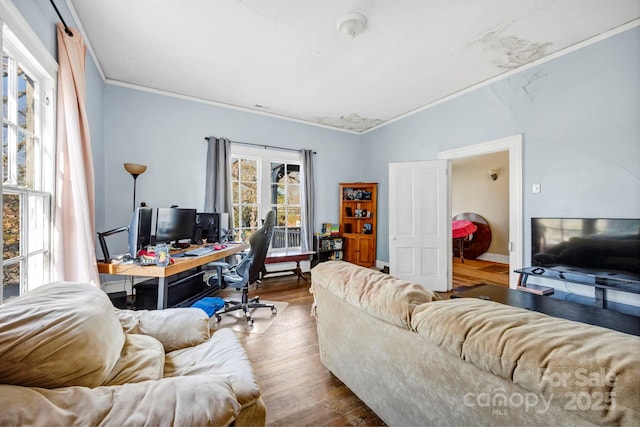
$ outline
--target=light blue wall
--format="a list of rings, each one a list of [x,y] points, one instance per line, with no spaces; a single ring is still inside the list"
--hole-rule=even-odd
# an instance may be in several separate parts
[[[105,220],[104,177],[104,84],[101,76],[91,55],[87,54],[86,61],[86,105],[91,137],[92,153],[94,164],[96,204],[96,230],[103,229]],[[16,6],[52,56],[57,59],[57,42],[56,25],[59,19],[49,1],[41,0],[37,1],[27,0],[13,1]],[[64,1],[58,0],[56,4],[66,23],[72,27],[76,25]]]
[[[324,222],[338,222],[338,182],[357,180],[365,173],[366,163],[362,161],[361,136],[275,118],[113,85],[106,85],[106,98],[105,133],[108,146],[105,161],[105,182],[107,229],[127,224],[131,213],[133,182],[131,176],[124,171],[123,163],[130,162],[148,165],[147,171],[138,178],[136,199],[154,207],[176,205],[203,209],[205,194],[206,136],[226,137],[231,140],[296,149],[312,149],[317,152],[314,158],[316,177],[316,230]]]
[[[379,182],[378,260],[388,262],[388,162],[436,159],[438,152],[488,141],[519,133],[524,135],[524,183],[525,263],[530,257],[529,219],[534,216],[640,217],[640,28],[628,31],[471,92],[361,136],[111,85],[104,85],[91,56],[87,57],[87,103],[91,132],[96,180],[96,228],[100,230],[122,225],[128,221],[133,180],[122,168],[124,161],[148,164],[150,169],[138,179],[138,199],[154,206],[176,204],[201,207],[204,199],[205,135],[224,136],[233,140],[295,148],[311,148],[319,153],[315,156],[317,201],[316,223],[338,221],[337,183],[354,180]],[[17,7],[55,57],[55,12],[47,1],[18,1]],[[57,3],[67,23],[74,25],[64,1]],[[541,194],[530,194],[532,183],[542,184]]]
[[[388,262],[388,162],[436,159],[438,152],[498,139],[515,134],[523,134],[524,200],[524,240],[525,264],[530,258],[530,218],[538,216],[582,217],[640,217],[640,27],[630,30],[476,90],[364,135],[369,168],[364,179],[379,182],[378,260]],[[531,194],[533,183],[542,184],[541,194]]]

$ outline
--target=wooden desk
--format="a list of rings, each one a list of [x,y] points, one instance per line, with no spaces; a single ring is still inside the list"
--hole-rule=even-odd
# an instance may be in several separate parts
[[[227,248],[219,250],[197,257],[188,257],[174,258],[174,263],[166,267],[150,266],[141,266],[137,264],[127,263],[97,263],[99,273],[116,275],[120,275],[142,277],[154,277],[158,278],[158,291],[157,308],[162,309],[167,308],[166,298],[168,290],[168,279],[172,276],[185,271],[198,268],[210,262],[218,261],[236,253],[249,249],[250,245],[247,243],[241,243],[237,244],[228,244]],[[180,251],[172,251],[173,254],[194,249],[198,246],[192,246],[188,248]]]
[[[265,259],[265,264],[271,264],[287,262],[296,262],[296,266],[294,269],[270,271],[263,270],[262,277],[268,274],[272,274],[284,272],[290,272],[295,273],[298,277],[308,282],[311,281],[304,276],[300,267],[300,261],[310,260],[308,259],[315,254],[315,251],[288,251],[284,252],[278,252],[268,253]]]

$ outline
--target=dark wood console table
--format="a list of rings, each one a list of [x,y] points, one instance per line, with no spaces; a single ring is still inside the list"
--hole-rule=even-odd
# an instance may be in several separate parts
[[[295,251],[277,252],[267,253],[265,264],[272,264],[288,262],[296,262],[296,267],[292,269],[284,270],[267,271],[263,268],[262,277],[264,277],[269,274],[287,272],[291,272],[297,275],[297,277],[309,282],[310,280],[305,277],[300,267],[300,262],[308,260],[315,254],[315,251],[302,251],[299,250]]]
[[[595,306],[601,308],[606,308],[607,303],[606,298],[606,290],[610,289],[618,291],[640,294],[640,284],[632,280],[625,277],[624,274],[606,273],[592,273],[577,271],[568,268],[556,267],[558,268],[529,267],[515,270],[515,272],[520,274],[518,285],[526,287],[527,281],[529,277],[538,277],[551,280],[566,281],[587,286],[591,286],[595,288]]]
[[[603,327],[633,335],[640,336],[640,318],[638,317],[591,306],[584,305],[572,302],[558,300],[545,296],[537,295],[500,286],[486,284],[461,292],[453,294],[450,298],[467,297],[472,297],[491,300],[500,303],[539,312],[555,317]]]

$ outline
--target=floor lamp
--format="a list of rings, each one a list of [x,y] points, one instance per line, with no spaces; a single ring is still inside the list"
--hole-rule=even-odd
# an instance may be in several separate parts
[[[137,164],[133,163],[124,163],[124,168],[127,172],[131,174],[134,180],[133,195],[133,212],[136,208],[136,187],[137,177],[146,171],[147,167],[146,165]]]

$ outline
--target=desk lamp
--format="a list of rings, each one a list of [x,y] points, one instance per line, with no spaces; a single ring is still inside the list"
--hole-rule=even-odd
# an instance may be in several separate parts
[[[133,195],[133,209],[135,212],[136,204],[136,185],[137,177],[146,171],[147,167],[146,165],[137,164],[133,163],[124,163],[124,168],[127,172],[131,174],[134,180]]]

